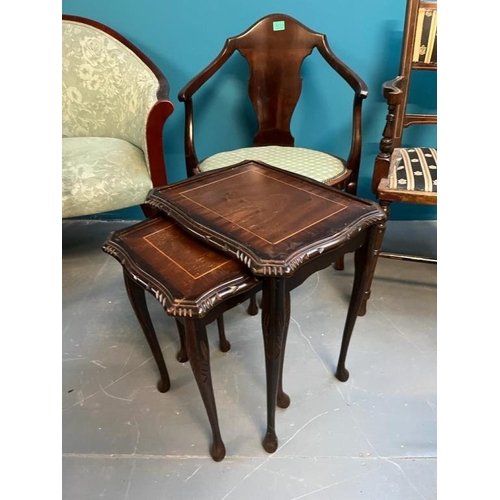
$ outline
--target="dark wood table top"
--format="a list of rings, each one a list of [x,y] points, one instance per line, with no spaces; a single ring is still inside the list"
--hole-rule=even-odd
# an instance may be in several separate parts
[[[110,233],[103,245],[103,250],[118,259],[127,271],[158,299],[169,315],[177,316],[202,317],[219,304],[229,298],[250,290],[259,288],[260,283],[242,263],[200,241],[181,229],[170,219],[159,216],[144,221],[127,228]]]
[[[246,161],[233,166],[198,175],[172,185],[152,189],[145,202],[173,218],[185,229],[216,247],[234,255],[248,266],[255,275],[289,276],[307,260],[324,252],[340,247],[365,228],[385,219],[385,215],[377,203],[361,199],[307,178],[255,161]]]

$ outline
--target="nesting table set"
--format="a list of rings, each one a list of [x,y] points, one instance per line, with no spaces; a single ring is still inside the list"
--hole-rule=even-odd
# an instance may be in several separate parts
[[[281,387],[286,340],[290,316],[290,292],[314,273],[329,266],[346,253],[355,252],[355,275],[335,377],[344,382],[349,376],[345,363],[349,342],[360,307],[367,298],[376,263],[376,241],[383,236],[386,217],[379,205],[335,189],[310,179],[255,161],[245,161],[236,165],[197,175],[181,182],[151,190],[145,203],[158,210],[157,215],[131,227],[110,234],[102,248],[121,262],[129,298],[156,360],[161,377],[158,388],[163,393],[171,386],[167,370],[147,309],[144,291],[152,293],[170,316],[176,318],[182,347],[177,357],[181,362],[189,360],[209,418],[213,439],[209,454],[217,461],[224,459],[225,449],[220,433],[211,378],[206,324],[218,319],[221,350],[229,349],[223,330],[222,313],[262,291],[261,315],[265,357],[267,401],[267,428],[262,447],[270,454],[277,450],[278,442],[275,426],[276,405],[286,409],[291,400]],[[253,306],[248,312],[255,315],[257,311]]]

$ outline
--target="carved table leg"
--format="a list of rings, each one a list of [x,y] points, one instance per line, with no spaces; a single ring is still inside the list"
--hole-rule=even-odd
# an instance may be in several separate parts
[[[217,319],[218,332],[219,338],[219,343],[220,349],[222,352],[226,352],[230,350],[230,345],[229,341],[226,340],[223,316],[222,313]]]
[[[248,314],[253,316],[258,314],[258,306],[257,301],[256,294],[252,294],[250,298],[250,300],[249,305],[247,310]]]
[[[340,354],[336,372],[337,379],[343,382],[347,381],[349,377],[349,372],[345,367],[345,363],[348,347],[357,317],[363,300],[365,296],[366,289],[369,284],[369,278],[372,274],[376,259],[374,253],[374,248],[379,229],[377,224],[367,229],[368,233],[364,245],[355,252],[355,271],[353,287],[343,334]]]
[[[187,351],[192,370],[200,392],[208,417],[212,431],[212,444],[210,449],[210,453],[213,459],[218,462],[224,458],[226,451],[220,432],[214,395],[211,376],[209,350],[207,335],[205,326],[195,320],[189,319],[185,319],[185,326],[187,345]]]
[[[177,327],[181,345],[181,347],[176,356],[176,358],[179,362],[183,363],[188,361],[188,356],[186,348],[185,331],[184,326],[181,320],[176,318]],[[230,344],[227,340],[225,334],[225,329],[224,325],[223,316],[221,315],[217,320],[219,339],[219,344],[221,352],[226,352],[230,350]]]
[[[159,370],[161,378],[157,385],[158,390],[163,393],[170,389],[170,380],[168,372],[160,346],[148,311],[144,289],[140,286],[124,272],[124,279],[127,292],[130,302],[145,335]]]
[[[278,441],[275,429],[275,412],[278,399],[278,389],[282,360],[282,352],[284,343],[286,326],[288,325],[290,313],[290,295],[286,285],[286,280],[282,278],[266,278],[263,284],[262,317],[262,326],[265,354],[267,397],[267,428],[263,443],[264,449],[270,453],[275,452],[278,446]]]
[[[283,409],[288,408],[290,404],[290,397],[284,392],[283,387],[283,372],[285,360],[285,355],[286,343],[288,332],[290,316],[290,299],[284,305],[289,309],[285,313],[286,325],[285,323],[284,329],[282,346],[281,359],[278,387],[277,406]]]
[[[176,355],[176,359],[180,362],[183,363],[188,361],[188,357],[186,347],[185,330],[184,325],[181,320],[176,318],[175,320],[176,322],[181,345],[179,350]]]
[[[383,237],[385,232],[386,226],[385,222],[377,224],[377,233],[375,239],[373,251],[374,257],[374,261],[369,275],[367,278],[367,284],[365,292],[361,306],[358,315],[363,316],[366,314],[367,302],[369,300],[371,293],[371,287],[376,266],[381,249],[382,245]],[[389,208],[390,202],[381,201],[380,204],[384,211],[387,217],[389,216]]]
[[[334,266],[333,266],[335,270],[344,270],[345,267],[344,262],[344,256],[342,255],[335,261]]]

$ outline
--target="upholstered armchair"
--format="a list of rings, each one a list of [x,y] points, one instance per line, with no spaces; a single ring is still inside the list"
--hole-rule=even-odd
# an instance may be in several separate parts
[[[165,77],[149,58],[123,36],[101,23],[80,17],[62,15],[62,218],[89,215],[142,205],[150,188],[167,184],[163,143],[163,130],[165,122],[174,109],[169,97],[169,86]]]

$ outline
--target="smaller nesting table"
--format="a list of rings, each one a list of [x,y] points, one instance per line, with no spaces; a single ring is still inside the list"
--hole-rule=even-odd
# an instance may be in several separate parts
[[[206,409],[212,432],[211,456],[217,462],[225,457],[225,448],[220,432],[212,383],[206,325],[217,319],[219,323],[220,348],[224,351],[229,350],[229,344],[225,338],[221,319],[224,312],[253,296],[261,289],[261,282],[239,261],[206,245],[188,234],[166,217],[153,217],[128,228],[111,233],[103,244],[103,250],[117,259],[122,265],[128,296],[154,356],[161,376],[158,386],[159,392],[167,392],[171,386],[166,366],[146,304],[145,290],[154,295],[169,316],[176,317],[182,346],[176,358],[182,362],[189,360],[195,378]],[[248,309],[250,314],[256,314],[257,310]]]

